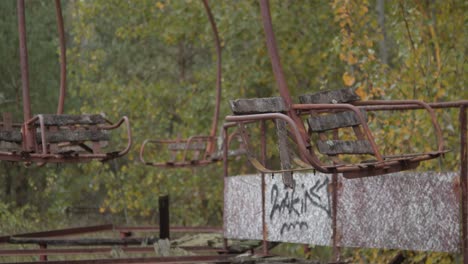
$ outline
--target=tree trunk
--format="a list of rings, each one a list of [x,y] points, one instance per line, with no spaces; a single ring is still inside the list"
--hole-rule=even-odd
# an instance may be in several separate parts
[[[377,0],[378,23],[381,30],[382,35],[382,39],[379,44],[379,56],[383,64],[388,64],[388,57],[387,42],[387,38],[385,24],[385,0]]]

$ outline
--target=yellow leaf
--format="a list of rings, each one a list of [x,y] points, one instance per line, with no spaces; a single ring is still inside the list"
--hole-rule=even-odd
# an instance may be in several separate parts
[[[348,86],[350,86],[354,84],[355,82],[355,77],[351,75],[347,72],[345,72],[342,77],[345,85]]]
[[[160,2],[157,2],[156,5],[157,8],[161,10],[164,9],[164,4]]]
[[[357,89],[355,90],[357,91],[355,91],[358,96],[362,99],[366,99],[367,97],[366,92],[365,94],[364,88],[365,87],[361,86]]]
[[[356,57],[355,58],[354,54],[350,53],[348,55],[348,64],[352,65],[357,63],[358,61]]]
[[[339,56],[339,58],[343,61],[347,60],[346,59],[346,55],[344,53],[340,53]]]

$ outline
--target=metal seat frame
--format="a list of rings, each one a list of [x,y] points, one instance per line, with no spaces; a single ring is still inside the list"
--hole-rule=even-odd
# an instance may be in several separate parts
[[[216,135],[220,110],[222,73],[221,60],[221,46],[217,27],[207,0],[202,0],[212,29],[216,49],[217,61],[216,92],[216,99],[214,115],[212,121],[211,129],[209,135],[198,135],[192,136],[186,139],[147,139],[143,142],[139,153],[140,161],[146,165],[163,168],[186,168],[203,166],[215,163],[223,159],[223,152],[222,148],[223,144],[218,145],[218,150],[216,147],[218,139]],[[148,150],[146,150],[147,146],[152,144],[157,146],[154,146],[159,149],[170,153],[171,159],[167,160],[148,161],[145,157]],[[244,153],[242,144],[238,149],[229,151],[229,156],[237,156]],[[238,133],[234,132],[226,139],[230,144],[236,138],[238,138]]]
[[[129,119],[125,116],[114,124],[100,115],[64,115],[63,113],[66,90],[66,49],[63,19],[60,0],[55,0],[56,13],[59,37],[60,53],[60,93],[57,114],[52,115],[39,114],[32,117],[29,90],[28,52],[26,42],[25,0],[17,0],[20,61],[23,98],[23,123],[12,125],[11,120],[3,122],[0,131],[21,135],[21,147],[17,149],[0,149],[0,160],[30,163],[34,162],[42,165],[46,163],[68,163],[87,162],[93,160],[104,161],[120,157],[129,152],[132,144],[130,125]],[[107,144],[108,139],[107,132],[118,128],[124,123],[126,127],[127,145],[120,151],[102,152],[98,142]],[[8,145],[13,143],[6,138],[1,138],[0,143]],[[57,151],[64,145],[68,147],[68,151]],[[91,119],[97,119],[101,120],[96,122]],[[87,146],[90,141],[93,146]],[[12,142],[18,145],[19,142]]]
[[[264,109],[255,109],[255,102],[249,113],[243,113],[233,108],[234,115],[225,117],[226,122],[235,122],[242,128],[245,122],[263,122],[267,120],[280,120],[287,124],[291,138],[297,150],[299,158],[291,158],[298,163],[299,168],[270,169],[254,155],[249,154],[248,157],[252,165],[259,171],[263,173],[286,172],[305,170],[314,170],[324,173],[342,173],[345,178],[357,178],[374,176],[416,168],[420,162],[438,157],[446,152],[441,130],[436,118],[434,111],[428,104],[417,100],[407,100],[385,101],[377,100],[373,101],[346,103],[340,103],[336,100],[332,103],[296,104],[292,102],[281,65],[272,25],[268,0],[260,0],[262,16],[268,50],[274,74],[285,109],[273,109],[269,112]],[[398,108],[402,106],[415,106],[425,109],[429,114],[437,139],[437,149],[429,152],[416,154],[406,154],[394,156],[383,156],[365,119],[360,110],[367,106],[388,106]],[[364,137],[369,142],[376,161],[364,161],[360,163],[352,163],[336,162],[332,160],[332,164],[324,164],[318,157],[311,144],[310,131],[305,127],[303,117],[308,116],[312,113],[319,113],[328,112],[333,113],[339,111],[350,111],[354,114],[363,130]],[[249,147],[248,139],[244,134],[244,139]],[[239,99],[238,102],[244,100],[253,100],[251,99]],[[290,186],[293,182],[285,183]]]

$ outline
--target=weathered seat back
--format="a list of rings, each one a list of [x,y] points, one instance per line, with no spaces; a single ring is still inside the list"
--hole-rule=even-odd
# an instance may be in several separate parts
[[[106,146],[110,138],[107,130],[102,130],[98,127],[107,123],[106,119],[101,115],[67,115],[43,114],[42,117],[43,123],[45,127],[45,132],[44,136],[51,153],[82,152],[97,153],[101,153],[101,148]],[[34,123],[37,133],[36,138],[38,143],[42,145],[42,136],[40,126],[40,122],[39,120]],[[91,142],[91,146],[85,145],[85,142]]]
[[[312,112],[310,116],[307,120],[309,133],[319,133],[319,139],[316,143],[318,151],[327,155],[352,154],[374,154],[370,143],[366,138],[361,128],[361,124],[358,117],[355,112],[349,111],[335,111],[331,112],[321,113],[317,112]],[[361,100],[352,87],[338,90],[328,91],[305,95],[299,97],[301,104],[325,104],[350,103]],[[340,140],[338,130],[347,127],[352,127],[357,140]],[[365,111],[361,111],[364,118],[367,122],[367,115]]]

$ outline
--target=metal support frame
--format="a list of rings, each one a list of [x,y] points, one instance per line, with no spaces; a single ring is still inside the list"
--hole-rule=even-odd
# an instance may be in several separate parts
[[[332,230],[332,239],[333,245],[332,250],[333,260],[337,262],[340,258],[340,248],[338,247],[339,239],[340,241],[340,236],[339,231],[337,225],[337,219],[338,197],[338,174],[333,172],[332,177]]]
[[[460,100],[460,101],[429,103],[428,105],[434,109],[447,109],[454,108],[458,109],[459,128],[460,140],[460,183],[461,187],[460,202],[462,223],[460,232],[461,234],[460,247],[463,258],[463,263],[468,264],[468,182],[467,131],[467,116],[468,100]],[[340,251],[339,247],[340,243],[340,232],[339,227],[336,222],[336,213],[340,197],[340,183],[338,179],[338,175],[336,173],[332,175],[332,204],[333,208],[332,221],[332,231],[333,255],[334,261],[339,261]],[[364,109],[368,111],[396,111],[412,109],[424,109],[421,105],[412,104],[410,105],[356,105],[360,109]],[[264,198],[265,194],[264,172],[260,172],[262,179],[262,219],[263,241],[264,249],[262,254],[268,255],[268,237],[266,225],[264,217],[265,215],[265,202]],[[270,118],[260,118],[257,120],[260,124],[260,133],[261,151],[260,158],[262,165],[265,165],[266,141],[265,121]],[[243,122],[250,122],[241,118],[235,121],[235,115],[225,124],[223,136],[228,134],[228,129]],[[229,177],[228,164],[228,160],[224,159],[224,177]],[[292,131],[296,134],[299,131]]]
[[[460,136],[460,142],[461,146],[460,151],[460,158],[461,166],[460,170],[461,194],[461,207],[462,213],[461,217],[462,225],[462,233],[461,244],[463,260],[463,264],[468,264],[468,205],[468,177],[467,172],[468,168],[467,145],[467,120],[466,105],[461,105],[459,109]]]
[[[81,149],[77,150],[60,152],[55,151],[58,142],[46,142],[46,135],[49,131],[46,127],[43,122],[44,115],[40,115],[32,116],[30,96],[30,86],[28,60],[28,56],[25,9],[25,0],[17,0],[17,7],[18,29],[20,59],[23,107],[23,121],[21,125],[21,139],[22,147],[21,151],[17,150],[0,150],[0,160],[19,162],[24,162],[29,165],[30,163],[34,162],[39,166],[49,163],[60,163],[87,162],[92,160],[96,160],[104,161],[120,157],[129,152],[132,143],[131,138],[130,124],[127,117],[123,117],[115,124],[108,121],[108,125],[102,126],[94,126],[97,124],[92,124],[93,128],[86,126],[86,129],[113,130],[125,123],[128,139],[126,147],[120,151],[113,151],[105,153],[101,153],[100,148],[96,141],[87,139],[80,139],[81,143],[74,146],[81,145]],[[66,49],[64,25],[61,7],[61,0],[55,0],[55,5],[60,51],[60,88],[57,112],[58,116],[63,114],[66,91]],[[66,125],[63,125],[59,123],[51,125],[51,130],[55,130],[59,127],[65,127],[73,129],[84,124],[71,122]],[[92,152],[83,142],[93,141],[94,146]],[[76,143],[73,139],[65,138],[59,143]]]
[[[266,223],[266,210],[265,206],[266,202],[266,196],[265,192],[266,188],[266,183],[265,179],[266,175],[265,173],[261,173],[262,200],[262,226],[263,238],[262,245],[263,255],[268,256],[269,254],[268,233]],[[264,166],[266,166],[267,145],[266,142],[266,125],[265,121],[262,121],[261,124],[261,157],[261,161]]]
[[[37,255],[39,258],[39,262],[27,262],[30,263],[128,263],[135,259],[111,259],[69,261],[48,261],[48,256],[52,255],[69,256],[67,255],[101,254],[111,252],[114,248],[109,246],[120,246],[122,251],[130,254],[149,253],[154,252],[154,247],[150,246],[144,247],[135,247],[135,245],[141,245],[142,241],[146,241],[146,238],[132,237],[134,232],[156,232],[163,229],[168,235],[169,224],[162,228],[161,226],[116,226],[110,224],[104,225],[81,227],[55,230],[40,232],[26,233],[0,237],[0,244],[35,244],[39,246],[39,249],[0,249],[0,256],[32,256]],[[221,248],[205,246],[187,246],[181,248],[188,251],[196,252],[202,254],[197,256],[189,256],[181,258],[171,256],[169,257],[160,257],[138,258],[139,263],[156,263],[173,262],[190,263],[205,262],[209,263],[213,262],[220,263],[228,262],[227,259],[233,256],[233,252],[229,251],[228,248]],[[222,229],[218,227],[201,227],[174,227],[170,228],[171,232],[180,233],[222,233]],[[97,239],[83,238],[50,239],[55,237],[74,236],[90,233],[106,232],[111,231],[120,233],[119,238],[109,239],[95,238]],[[168,196],[164,196],[162,200],[164,205],[168,205]],[[69,248],[48,248],[48,246],[59,246],[61,245]],[[84,245],[89,246],[99,246],[93,247],[80,248]]]
[[[25,0],[17,0],[18,31],[19,33],[19,48],[20,56],[21,76],[22,89],[23,107],[23,119],[24,123],[31,119],[31,109],[30,98],[29,79],[28,56],[26,29],[25,6]],[[33,135],[27,126],[23,125],[22,129],[24,134],[23,143],[23,149],[27,151],[34,151],[35,148]]]
[[[159,257],[148,257],[126,258],[104,259],[82,260],[53,261],[46,261],[24,262],[22,263],[35,264],[62,264],[66,263],[71,264],[102,264],[119,263],[123,264],[138,263],[188,263],[186,264],[195,263],[232,263],[231,258],[237,256],[234,254],[226,254],[224,255],[209,255],[181,256]]]
[[[59,36],[60,50],[60,84],[59,101],[57,110],[57,114],[63,114],[66,94],[67,82],[66,84],[67,78],[66,72],[67,70],[66,48],[65,41],[65,34],[63,18],[61,4],[61,0],[55,0],[56,13],[57,23],[57,28]]]

